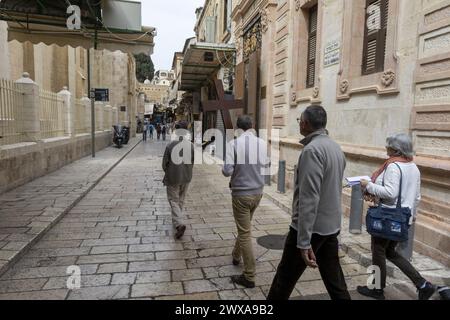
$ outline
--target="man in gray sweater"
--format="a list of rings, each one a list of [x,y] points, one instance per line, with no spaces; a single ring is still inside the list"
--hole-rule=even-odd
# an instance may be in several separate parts
[[[288,300],[297,282],[307,267],[318,268],[329,295],[334,300],[349,300],[350,298],[340,263],[338,252],[338,236],[341,230],[342,214],[342,209],[341,205],[343,178],[346,162],[345,157],[339,145],[330,138],[326,129],[327,119],[327,114],[324,108],[320,106],[309,106],[299,119],[300,131],[305,138],[300,142],[304,147],[299,159],[294,193],[292,223],[285,245],[283,255],[267,298],[269,300]]]
[[[185,198],[188,190],[189,185],[192,179],[194,160],[194,147],[192,143],[186,139],[188,124],[186,121],[182,121],[176,124],[178,141],[173,141],[167,146],[163,157],[162,166],[165,173],[163,181],[164,184],[167,188],[167,193],[168,201],[171,207],[173,225],[176,230],[175,238],[179,239],[184,235],[186,228],[185,224],[183,224],[183,210]]]
[[[232,277],[233,282],[248,288],[255,288],[255,282],[256,265],[253,253],[251,231],[252,226],[251,222],[254,214],[263,196],[264,178],[269,162],[267,154],[267,144],[252,133],[252,120],[248,115],[240,116],[237,122],[237,127],[245,132],[242,135],[227,145],[226,160],[223,169],[223,174],[227,177],[231,177],[230,186],[232,193],[233,212],[238,232],[235,247],[232,254],[234,266],[239,264],[242,257],[244,264],[244,274]]]

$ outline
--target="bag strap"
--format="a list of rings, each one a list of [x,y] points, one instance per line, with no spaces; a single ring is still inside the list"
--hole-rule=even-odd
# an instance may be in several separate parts
[[[400,172],[400,178],[399,193],[396,208],[399,209],[401,208],[402,202],[402,184],[403,176],[401,168],[397,163],[394,163],[398,168]],[[383,179],[382,184],[383,188],[385,185],[385,176],[387,169],[386,169],[383,175]]]
[[[397,163],[394,163],[398,168],[400,171],[400,179],[399,194],[397,204],[397,209],[400,209],[402,204],[402,184],[403,176],[401,168]]]

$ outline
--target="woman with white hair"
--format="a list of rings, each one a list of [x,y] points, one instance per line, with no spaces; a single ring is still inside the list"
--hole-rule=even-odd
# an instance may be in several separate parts
[[[389,137],[386,144],[387,154],[389,158],[373,175],[371,181],[362,180],[361,185],[365,191],[366,195],[366,199],[390,208],[395,208],[398,200],[400,189],[400,181],[402,181],[401,207],[410,207],[412,214],[410,225],[414,223],[418,206],[421,198],[420,189],[421,178],[419,169],[414,162],[414,154],[412,140],[407,134],[398,134]],[[400,255],[396,250],[398,242],[372,236],[371,244],[372,250],[372,263],[380,268],[381,274],[381,288],[370,289],[366,286],[358,287],[357,290],[360,294],[380,300],[384,300],[384,289],[386,286],[386,258],[399,268],[414,284],[418,290],[419,300],[428,300],[434,293],[436,289],[433,285],[422,277],[406,258]]]

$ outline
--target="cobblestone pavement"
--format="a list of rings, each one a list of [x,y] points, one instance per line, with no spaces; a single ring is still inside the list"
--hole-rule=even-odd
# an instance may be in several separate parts
[[[48,230],[80,199],[93,188],[98,181],[140,141],[136,138],[130,140],[129,144],[120,150],[112,147],[103,150],[97,153],[96,158],[86,157],[49,174],[4,194],[0,195],[0,274],[19,258],[23,252],[39,240],[42,235]]]
[[[232,265],[231,251],[234,244],[236,229],[232,216],[230,194],[227,180],[221,176],[218,166],[197,166],[194,171],[194,177],[186,203],[186,216],[187,232],[181,241],[174,240],[169,207],[162,182],[161,157],[165,142],[146,142],[139,145],[66,215],[9,270],[0,279],[0,299],[192,299],[196,300],[213,299],[264,299],[271,283],[282,252],[277,250],[269,250],[257,245],[256,238],[267,235],[286,235],[290,221],[289,216],[268,199],[264,199],[255,215],[253,231],[255,254],[257,258],[257,276],[255,289],[245,289],[232,283],[229,276],[242,273],[242,267]],[[326,299],[325,290],[317,271],[307,270],[291,296],[297,299]],[[357,285],[365,284],[367,278],[366,269],[348,256],[342,256],[342,262],[348,285],[354,298],[362,299],[354,291]],[[411,286],[399,280],[389,279],[388,297],[392,299],[415,299]],[[68,277],[67,266],[78,265],[81,269],[81,290],[68,290],[66,284]]]

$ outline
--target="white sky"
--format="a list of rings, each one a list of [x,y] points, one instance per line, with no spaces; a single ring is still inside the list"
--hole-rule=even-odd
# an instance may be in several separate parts
[[[155,66],[155,70],[164,69],[170,69],[172,65],[173,55],[175,51],[182,51],[186,39],[195,36],[194,29],[196,18],[195,13],[195,9],[204,5],[205,0],[141,0],[142,6],[142,25],[156,27],[158,33],[154,40],[155,44],[154,53],[152,57]]]

